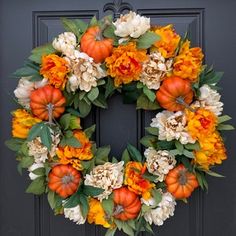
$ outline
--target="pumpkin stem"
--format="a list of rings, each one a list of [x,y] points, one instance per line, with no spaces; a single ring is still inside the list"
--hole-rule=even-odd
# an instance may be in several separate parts
[[[177,97],[176,100],[176,102],[182,105],[186,108],[190,110],[191,112],[195,112],[196,110],[191,107],[185,102],[183,97],[179,96],[181,97]]]
[[[53,111],[54,105],[52,103],[48,103],[50,104],[47,104],[48,115],[49,119],[49,124],[52,125],[53,123]]]
[[[111,25],[111,23],[105,16],[104,21],[101,27],[100,26],[100,31],[96,38],[96,40],[103,40],[104,38],[103,34],[107,27]]]
[[[113,216],[114,216],[118,215],[124,211],[124,209],[122,205],[118,205],[115,207],[115,211],[113,212]]]

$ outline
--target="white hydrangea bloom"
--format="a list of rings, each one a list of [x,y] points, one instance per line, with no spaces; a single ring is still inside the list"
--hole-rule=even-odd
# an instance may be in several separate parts
[[[123,15],[119,18],[112,24],[114,24],[116,28],[114,33],[118,36],[124,38],[128,37],[137,38],[144,34],[146,31],[150,29],[150,18],[149,18],[142,16],[139,15],[134,12],[131,11],[127,14]]]
[[[67,57],[66,59],[69,63],[72,71],[72,73],[69,77],[68,81],[70,89],[73,92],[79,88],[79,89],[84,91],[89,92],[92,88],[97,86],[97,80],[104,77],[106,75],[104,71],[100,66],[100,64],[98,64],[94,63],[93,59],[86,54],[82,53],[77,50],[76,49],[71,57]]]
[[[35,180],[36,178],[40,177],[40,176],[33,173],[33,171],[39,168],[43,168],[44,166],[44,164],[42,163],[35,163],[31,165],[28,169],[29,172],[29,176],[31,180]]]
[[[47,147],[42,144],[41,139],[40,137],[37,137],[33,140],[27,143],[27,145],[29,149],[29,155],[34,157],[35,163],[40,164],[38,163],[43,163],[47,160],[49,156],[53,158],[56,154],[57,145],[58,145],[60,141],[59,134],[55,135],[51,134],[52,142],[51,149],[52,150],[48,151]]]
[[[104,189],[104,192],[96,197],[97,198],[101,201],[108,198],[108,196],[112,193],[113,189],[116,189],[121,187],[123,182],[123,176],[124,166],[123,168],[124,162],[123,161],[116,163],[112,163],[108,162],[103,165],[99,165],[94,168],[90,173],[91,174],[86,174],[84,184]]]
[[[193,105],[193,106],[198,107],[202,107],[212,112],[217,116],[221,115],[223,110],[223,106],[224,104],[220,101],[221,97],[221,96],[217,91],[212,89],[209,85],[203,85],[200,89],[200,95],[198,99]]]
[[[54,39],[52,45],[55,49],[63,53],[64,55],[69,56],[73,54],[77,43],[76,42],[76,36],[71,32],[64,32]]]
[[[87,219],[83,217],[80,206],[78,204],[76,207],[70,208],[64,208],[64,212],[65,218],[69,218],[69,219],[77,224],[84,224],[86,220]]]
[[[175,157],[169,151],[165,150],[160,150],[156,151],[154,148],[150,147],[149,148],[145,150],[144,154],[146,158],[147,168],[150,173],[157,176],[156,182],[160,181],[161,182],[163,181],[166,174],[172,169],[173,169],[176,163]]]
[[[140,76],[140,81],[150,89],[154,89],[155,90],[159,89],[162,79],[166,74],[172,70],[171,65],[172,67],[172,61],[171,59],[166,61],[164,57],[158,52],[152,52],[149,56],[149,60],[143,63],[143,68],[142,72]]]
[[[14,91],[15,96],[18,100],[19,104],[28,109],[30,108],[30,95],[32,91],[38,88],[42,87],[48,83],[47,79],[44,78],[43,80],[34,82],[30,81],[31,77],[30,76],[28,77],[22,77],[19,81],[17,88]]]
[[[190,143],[194,143],[195,141],[187,131],[186,129],[187,121],[185,116],[183,112],[179,111],[175,113],[167,110],[157,113],[156,117],[152,119],[151,127],[155,127],[159,129],[159,136],[158,136],[160,140],[165,140],[169,141],[174,140],[174,139],[179,140],[180,143],[185,144]]]
[[[156,208],[152,209],[144,214],[144,217],[146,221],[150,224],[154,224],[159,226],[163,225],[164,221],[169,218],[169,217],[174,215],[174,213],[176,202],[173,196],[168,192],[162,194],[162,199],[160,203],[158,204]],[[155,205],[155,200],[151,201],[148,201],[148,204],[146,205],[150,206]],[[147,202],[143,201],[145,205],[145,203]]]

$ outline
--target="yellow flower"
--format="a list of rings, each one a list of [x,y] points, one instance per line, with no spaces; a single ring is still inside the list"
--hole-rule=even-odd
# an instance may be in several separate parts
[[[149,199],[151,196],[150,190],[151,192],[151,190],[155,185],[151,183],[142,176],[146,171],[147,168],[145,163],[143,166],[142,163],[138,162],[135,162],[131,161],[126,164],[125,173],[125,179],[124,184],[128,186],[129,190],[132,191],[137,194],[142,196],[145,199]]]
[[[187,124],[187,129],[193,139],[197,139],[206,137],[210,135],[215,131],[217,123],[217,119],[216,115],[212,112],[203,108],[200,108],[193,112],[189,110],[186,110]]]
[[[74,137],[81,143],[81,147],[77,148],[70,146],[59,147],[57,151],[57,155],[61,164],[71,164],[74,168],[78,170],[82,170],[83,168],[81,164],[81,161],[85,160],[89,160],[93,158],[92,149],[91,151],[92,146],[91,142],[89,140],[86,136],[85,133],[79,130],[75,130],[73,133]]]
[[[92,224],[93,223],[97,225],[101,225],[106,228],[110,228],[112,226],[107,222],[106,217],[106,215],[104,210],[103,210],[101,202],[99,200],[92,198],[90,198],[89,203],[89,211],[87,217],[88,223]]]
[[[182,78],[187,79],[193,82],[197,81],[199,75],[201,71],[202,61],[204,56],[202,52],[201,48],[197,47],[193,48],[190,48],[190,41],[186,40],[188,41],[184,42],[180,50],[179,54],[175,59],[173,66],[173,74]]]
[[[143,62],[148,59],[147,58],[146,51],[144,50],[137,50],[135,43],[130,43],[127,45],[121,45],[116,48],[113,49],[112,55],[105,60],[108,69],[107,74],[114,78],[114,82],[116,87],[120,86],[122,83],[127,84],[133,81],[139,80],[139,76],[142,70],[142,62]]]
[[[67,74],[69,71],[69,69],[67,61],[64,59],[55,54],[48,54],[50,55],[43,56],[42,59],[42,63],[40,71],[40,74],[44,76],[48,80],[50,84],[56,86],[54,87],[59,88],[64,89],[66,81],[67,81]]]
[[[180,36],[174,31],[173,26],[174,25],[169,24],[169,25],[161,27],[157,27],[155,30],[155,33],[160,36],[160,40],[155,43],[154,45],[162,55],[165,58],[169,58],[174,56],[176,48],[177,48],[180,40]]]
[[[25,110],[23,109],[17,109],[11,114],[13,114],[12,125],[12,136],[16,138],[27,138],[29,131],[32,127],[34,125],[37,123],[41,122],[43,120],[37,119],[39,118],[34,117]]]
[[[199,143],[201,148],[200,150],[195,152],[195,162],[205,169],[209,169],[209,167],[215,164],[221,164],[223,160],[227,158],[226,154],[226,150],[222,139],[219,133],[218,132],[214,132],[214,133],[205,138],[199,139]]]

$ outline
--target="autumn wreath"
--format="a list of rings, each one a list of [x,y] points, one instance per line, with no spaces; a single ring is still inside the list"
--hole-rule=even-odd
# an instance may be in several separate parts
[[[199,185],[203,189],[207,188],[206,175],[221,176],[212,171],[212,167],[226,159],[226,150],[220,131],[233,129],[233,126],[223,123],[231,119],[226,115],[222,115],[223,107],[217,85],[223,74],[201,64],[204,56],[200,47],[190,47],[190,41],[185,37],[181,38],[175,31],[172,25],[151,27],[150,19],[130,11],[113,22],[109,15],[99,21],[94,17],[89,24],[80,20],[61,19],[66,31],[54,39],[52,43],[33,49],[31,55],[25,62],[24,66],[15,72],[14,76],[20,79],[14,93],[21,108],[12,111],[12,138],[6,142],[7,146],[16,152],[19,173],[24,168],[28,169],[31,182],[26,191],[38,195],[46,193],[51,207],[56,214],[62,214],[77,224],[92,223],[108,228],[107,235],[114,235],[117,229],[122,230],[129,235],[143,231],[152,232],[151,224],[160,226],[168,217],[173,216],[177,200],[185,201]],[[121,157],[109,159],[110,146],[98,147],[91,139],[96,125],[83,129],[80,121],[87,116],[93,107],[107,108],[107,99],[116,92],[121,93],[125,103],[137,103],[137,109],[159,110],[146,129],[147,133],[140,141],[146,148],[143,154],[132,145],[128,144]]]

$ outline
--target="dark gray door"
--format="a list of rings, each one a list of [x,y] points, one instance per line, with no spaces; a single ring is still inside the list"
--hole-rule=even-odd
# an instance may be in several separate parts
[[[126,0],[130,4],[125,4],[121,1],[97,0],[17,0],[0,0],[0,7],[0,86],[1,90],[0,95],[1,110],[0,123],[1,140],[0,156],[0,208],[0,236],[51,236],[104,235],[104,231],[99,228],[90,225],[78,226],[59,216],[54,216],[44,197],[39,198],[23,193],[28,183],[26,176],[20,177],[16,170],[16,164],[13,153],[7,150],[2,142],[10,137],[11,121],[10,111],[14,109],[15,105],[9,95],[15,87],[17,82],[9,77],[12,72],[22,65],[23,61],[29,54],[32,47],[45,43],[62,31],[59,17],[78,18],[88,20],[94,15],[100,17],[109,12],[116,13],[125,8],[130,8],[144,15],[151,17],[153,23],[164,24],[173,23],[179,33],[183,34],[188,29],[193,45],[201,45],[205,51],[205,59],[208,64],[213,64],[217,70],[225,71],[225,76],[221,83],[223,90],[223,101],[225,105],[225,112],[233,117],[236,123],[236,111],[235,107],[236,95],[235,91],[236,83],[235,66],[236,44],[235,14],[236,6],[236,0],[164,0]],[[163,236],[173,235],[180,236],[236,236],[236,155],[235,142],[236,136],[234,132],[228,135],[227,143],[228,151],[228,159],[218,170],[228,178],[220,179],[209,178],[209,194],[204,194],[197,190],[189,201],[189,204],[179,203],[175,212],[175,216],[165,222],[163,227],[154,228],[156,235]],[[113,154],[118,156],[124,148],[127,142],[139,146],[138,141],[144,133],[144,127],[149,123],[153,113],[136,111],[134,105],[123,105],[120,96],[114,96],[109,102],[109,110],[94,110],[92,116],[85,122],[89,123],[96,122],[97,126],[96,140],[99,145],[111,144]]]

